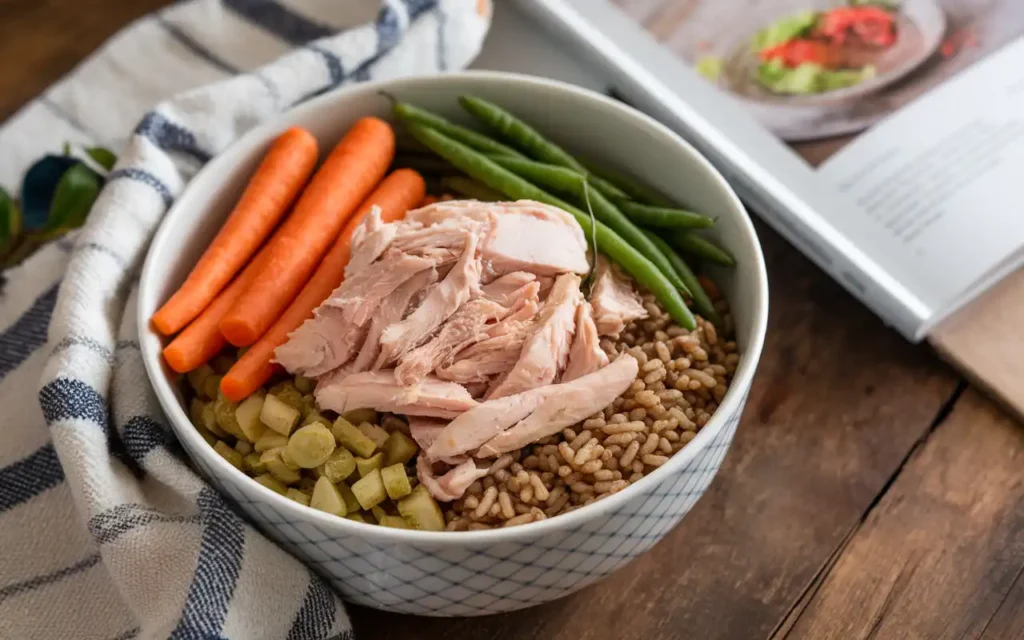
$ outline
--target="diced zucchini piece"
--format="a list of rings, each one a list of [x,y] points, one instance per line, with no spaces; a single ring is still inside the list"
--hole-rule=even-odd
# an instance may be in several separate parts
[[[381,474],[384,485],[388,495],[392,500],[398,500],[410,494],[413,491],[403,464],[394,464],[383,468]]]
[[[264,393],[261,391],[257,391],[242,401],[238,406],[235,412],[236,420],[240,430],[246,441],[253,443],[266,431],[266,426],[262,423],[260,418],[263,405],[264,405]]]
[[[299,428],[290,436],[286,450],[289,456],[300,468],[311,469],[325,463],[334,451],[336,447],[335,437],[324,424],[316,423]]]
[[[386,491],[384,487],[379,468],[374,468],[369,473],[353,484],[351,488],[359,503],[363,509],[370,509],[387,499]]]
[[[413,459],[417,454],[419,449],[415,442],[405,434],[399,431],[396,431],[391,433],[384,447],[386,465],[403,464]]]
[[[187,373],[186,376],[189,383],[197,395],[204,396],[211,399],[206,393],[206,382],[209,377],[216,374],[209,364],[204,364],[196,369]]]
[[[269,393],[263,403],[260,419],[267,427],[285,436],[289,435],[301,417],[301,412],[284,401],[277,395]]]
[[[406,529],[410,529],[410,526],[402,516],[385,515],[379,520],[379,524],[386,527]]]
[[[310,424],[319,423],[323,424],[329,428],[332,426],[331,420],[325,416],[318,410],[314,409],[304,416],[301,422],[300,426],[305,426]]]
[[[332,428],[332,432],[339,444],[348,449],[358,456],[366,458],[372,455],[376,447],[375,443],[347,420],[343,417],[339,417],[335,422]]]
[[[376,425],[366,422],[359,424],[358,429],[371,440],[373,441],[377,449],[382,449],[389,436],[388,432]]]
[[[286,446],[281,449],[280,453],[282,461],[291,469],[295,471],[299,471],[300,469],[299,465],[292,459],[290,454]]]
[[[287,487],[274,477],[266,472],[253,478],[257,482],[269,489],[283,495],[286,494]]]
[[[217,355],[211,360],[210,364],[213,370],[218,374],[222,376],[227,373],[236,361],[236,358],[230,355],[222,353]]]
[[[282,435],[268,428],[255,443],[254,448],[256,452],[261,453],[274,448],[285,447],[288,442],[287,436]]]
[[[243,464],[245,469],[252,474],[261,474],[266,472],[266,467],[264,463],[262,463],[260,454],[255,452],[247,454],[243,458]]]
[[[264,464],[266,468],[275,478],[288,485],[298,483],[301,477],[298,471],[287,464],[282,458],[282,453],[286,450],[283,448],[276,448],[264,452],[261,456],[260,461]]]
[[[214,408],[216,416],[216,422],[221,429],[228,434],[237,438],[245,438],[237,421],[236,412],[238,405],[225,397],[222,393],[218,393],[216,400],[214,402]]]
[[[303,420],[311,413],[318,410],[315,399],[314,394],[306,394],[302,396],[302,407],[301,412]]]
[[[341,482],[348,478],[356,470],[356,464],[354,456],[346,449],[342,447],[335,450],[328,459],[317,469],[321,476],[325,476],[333,483]]]
[[[217,422],[217,414],[215,408],[215,402],[205,402],[202,415],[202,422],[204,427],[219,438],[226,438],[230,435],[222,429]]]
[[[198,398],[192,398],[189,407],[189,415],[191,423],[197,428],[204,427],[203,416],[204,409],[207,404]]]
[[[325,477],[317,480],[312,495],[309,506],[334,515],[341,516],[346,515],[347,511],[344,499],[336,486]]]
[[[242,454],[235,450],[224,441],[217,441],[214,447],[215,451],[231,464],[240,470],[243,470],[243,463]]]
[[[357,511],[349,514],[345,517],[350,520],[367,524],[367,520],[363,516],[362,514]]]
[[[357,470],[360,478],[366,477],[372,470],[384,468],[384,457],[383,452],[379,452],[368,458],[357,457],[355,460]]]
[[[197,427],[197,430],[206,442],[212,447],[218,442],[218,437],[208,430],[202,427]]]
[[[389,433],[400,432],[410,436],[410,429],[408,423],[400,418],[392,414],[388,414],[381,419],[380,426]]]
[[[234,449],[240,453],[244,456],[253,453],[254,449],[252,444],[244,440],[238,440],[235,444]]]
[[[424,485],[419,485],[407,496],[397,502],[398,511],[412,528],[421,530],[440,531],[445,530],[445,522],[441,509]]]
[[[268,393],[276,396],[279,400],[295,409],[301,413],[303,406],[302,394],[291,381],[284,381],[274,385],[269,389]]]
[[[360,424],[364,422],[375,424],[378,422],[378,414],[374,409],[368,408],[364,408],[362,409],[357,409],[346,412],[343,416],[346,420],[353,424]]]
[[[386,511],[379,505],[371,508],[370,510],[377,522],[381,522],[382,518],[386,517],[388,515]]]
[[[299,392],[303,394],[311,394],[315,387],[315,383],[312,379],[302,376],[296,376],[294,380],[294,385]]]
[[[205,391],[205,395],[212,400],[216,400],[220,390],[220,383],[223,376],[215,374],[207,377],[204,383]]]
[[[311,496],[304,492],[294,488],[288,488],[285,495],[289,498],[305,506],[309,506],[311,502]]]
[[[361,508],[360,504],[350,486],[343,482],[336,485],[344,500],[349,513],[358,512]]]

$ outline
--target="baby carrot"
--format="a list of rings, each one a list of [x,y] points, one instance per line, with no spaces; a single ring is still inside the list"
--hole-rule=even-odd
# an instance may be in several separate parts
[[[354,231],[374,205],[380,207],[382,221],[389,222],[402,218],[409,209],[419,206],[425,199],[425,182],[419,174],[409,169],[399,169],[387,176],[360,207],[358,212],[349,222],[310,280],[273,326],[245,353],[223,378],[220,388],[227,398],[239,401],[252,393],[268,380],[274,371],[273,358],[275,349],[287,340],[288,335],[313,315],[313,311],[341,284],[351,252],[351,239]]]
[[[178,291],[154,315],[151,322],[164,335],[174,334],[194,319],[220,292],[256,251],[287,211],[311,175],[318,159],[318,146],[315,138],[305,129],[292,127],[278,137],[260,164],[231,214]]]
[[[264,266],[269,254],[270,243],[266,243],[256,256],[228,286],[216,296],[212,302],[169,344],[163,349],[163,356],[170,367],[177,373],[185,373],[197,368],[208,361],[227,345],[219,329],[219,323]]]
[[[271,241],[271,254],[266,265],[221,321],[220,329],[227,341],[236,346],[247,346],[255,343],[278,318],[299,291],[307,282],[326,251],[358,206],[385,175],[394,155],[395,136],[390,126],[379,118],[363,117],[353,126],[327,158],[299,199],[292,213]]]

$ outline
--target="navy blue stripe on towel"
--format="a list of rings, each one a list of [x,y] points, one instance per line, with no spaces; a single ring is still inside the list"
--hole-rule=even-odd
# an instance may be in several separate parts
[[[3,513],[37,496],[64,481],[64,474],[57,455],[52,444],[47,444],[28,456],[14,463],[0,469],[0,513]]]

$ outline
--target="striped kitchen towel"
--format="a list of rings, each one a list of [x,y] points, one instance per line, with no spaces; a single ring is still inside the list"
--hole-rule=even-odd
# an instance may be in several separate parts
[[[0,128],[0,184],[13,188],[30,162],[68,142],[114,146],[120,157],[84,228],[77,236],[49,245],[0,280],[0,639],[245,638],[292,639],[351,638],[351,626],[336,596],[313,574],[262,536],[185,464],[146,380],[136,338],[134,287],[149,240],[165,211],[197,168],[251,127],[308,98],[345,83],[462,68],[477,54],[487,30],[491,7],[486,0],[192,0],[177,3],[128,27],[76,70]]]

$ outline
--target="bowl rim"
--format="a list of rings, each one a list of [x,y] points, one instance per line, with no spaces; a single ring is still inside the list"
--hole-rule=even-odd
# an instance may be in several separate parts
[[[474,70],[371,81],[340,87],[273,117],[243,134],[196,174],[163,217],[149,247],[140,278],[136,309],[142,357],[149,381],[177,437],[189,444],[184,447],[202,457],[204,464],[216,474],[237,483],[232,474],[275,509],[295,522],[312,521],[334,536],[372,536],[384,543],[434,545],[468,544],[474,546],[538,538],[551,533],[577,528],[593,519],[620,509],[624,504],[655,487],[679,471],[705,449],[739,410],[750,387],[762,350],[767,327],[768,285],[763,253],[751,219],[735,192],[715,167],[686,140],[645,113],[593,91],[556,80],[516,73]],[[744,259],[753,260],[755,278],[752,334],[740,360],[733,382],[715,414],[686,447],[670,457],[668,462],[621,491],[573,511],[524,526],[462,532],[406,530],[356,522],[304,506],[255,482],[216,453],[193,427],[183,407],[178,403],[161,361],[161,339],[153,340],[148,308],[152,297],[150,284],[163,266],[156,263],[157,250],[172,236],[170,221],[181,207],[189,204],[185,196],[202,174],[213,171],[235,153],[261,139],[297,123],[326,104],[343,100],[351,94],[378,93],[383,90],[401,91],[411,87],[461,81],[498,84],[571,94],[611,112],[613,117],[632,120],[661,137],[669,139],[693,157],[704,170],[711,187],[718,189],[738,214],[737,222],[748,245],[749,255]]]

